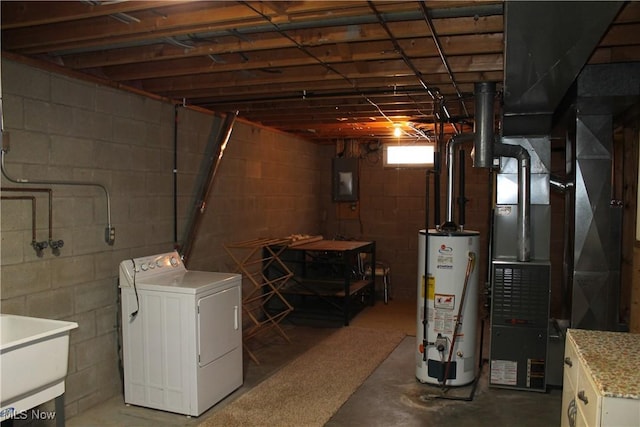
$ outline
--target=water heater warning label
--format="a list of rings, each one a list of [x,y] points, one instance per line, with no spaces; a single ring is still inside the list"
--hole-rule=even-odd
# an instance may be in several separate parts
[[[433,276],[429,276],[428,285],[428,297],[429,301],[434,299],[435,287],[435,279]],[[424,278],[424,274],[422,277],[421,283],[420,298],[424,298],[425,287]]]
[[[444,309],[453,310],[455,307],[455,295],[451,294],[435,294],[434,305],[435,309]]]
[[[436,309],[434,313],[433,323],[432,321],[434,331],[439,333],[452,335],[454,331],[455,325],[455,316],[453,312],[449,311],[445,311]]]

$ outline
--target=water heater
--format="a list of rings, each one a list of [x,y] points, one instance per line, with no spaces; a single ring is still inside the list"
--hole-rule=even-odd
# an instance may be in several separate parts
[[[466,385],[474,381],[476,374],[476,346],[478,307],[478,279],[477,256],[479,249],[479,233],[474,231],[460,231],[446,232],[429,230],[428,238],[425,230],[419,231],[416,354],[416,377],[420,382],[436,385],[459,386]],[[425,261],[429,263],[425,281]]]

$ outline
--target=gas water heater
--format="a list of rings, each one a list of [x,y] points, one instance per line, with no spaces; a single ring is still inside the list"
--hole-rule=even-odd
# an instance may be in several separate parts
[[[419,231],[416,354],[416,377],[421,382],[435,385],[458,386],[466,385],[474,381],[476,374],[476,345],[478,309],[478,279],[477,256],[479,249],[479,233],[474,231],[439,231],[430,229],[427,237],[425,229]],[[427,274],[423,271],[426,262],[428,265]]]

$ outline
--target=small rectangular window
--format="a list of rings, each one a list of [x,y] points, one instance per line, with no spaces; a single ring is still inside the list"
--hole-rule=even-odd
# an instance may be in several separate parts
[[[418,167],[427,168],[432,167],[434,163],[434,146],[431,144],[406,144],[402,145],[394,144],[385,144],[383,151],[383,161],[385,167],[405,168],[414,168]]]

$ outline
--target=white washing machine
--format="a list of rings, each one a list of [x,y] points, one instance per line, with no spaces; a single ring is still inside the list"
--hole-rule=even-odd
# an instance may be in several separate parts
[[[243,379],[241,301],[241,275],[237,274],[186,270],[177,251],[145,257],[125,260],[120,263],[119,286],[121,291],[123,358],[125,403],[193,416],[198,416],[242,385]]]

